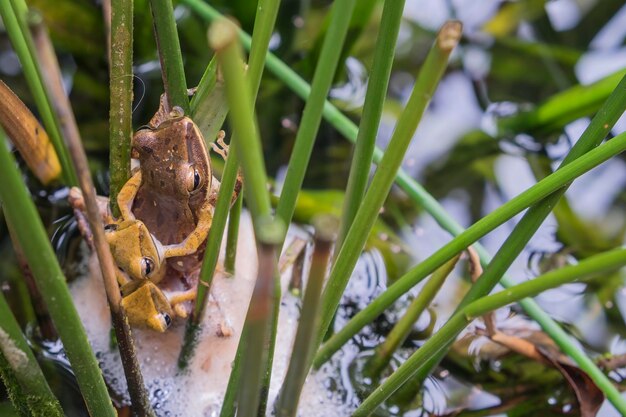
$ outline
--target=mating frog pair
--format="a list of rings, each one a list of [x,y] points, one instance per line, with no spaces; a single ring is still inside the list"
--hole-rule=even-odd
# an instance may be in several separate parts
[[[166,100],[162,97],[161,106],[147,128],[139,130],[134,136],[132,144],[132,157],[139,161],[139,168],[121,189],[117,199],[121,215],[119,219],[114,219],[108,210],[108,201],[101,203],[101,211],[105,224],[106,236],[119,269],[117,278],[123,295],[122,303],[132,325],[148,327],[158,331],[166,330],[174,315],[185,317],[187,313],[184,303],[196,298],[195,283],[203,257],[204,245],[211,225],[214,206],[220,182],[213,178],[209,158],[203,137],[195,123],[178,109],[168,111]],[[222,132],[217,141],[221,148],[213,144],[213,149],[225,158],[227,150]],[[81,200],[74,191],[73,204],[80,209]],[[238,178],[233,201],[241,190],[241,179]],[[165,294],[162,288],[175,288]]]

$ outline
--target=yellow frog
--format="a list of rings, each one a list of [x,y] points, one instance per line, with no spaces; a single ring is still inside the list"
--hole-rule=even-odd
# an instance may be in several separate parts
[[[148,327],[158,331],[164,331],[171,321],[173,313],[182,317],[187,316],[187,310],[182,304],[196,298],[195,284],[204,252],[203,246],[212,222],[213,209],[220,183],[213,178],[204,140],[196,125],[178,109],[166,112],[166,101],[162,96],[161,107],[146,129],[139,130],[133,138],[132,154],[140,163],[139,168],[119,192],[118,199],[121,215],[119,220],[113,219],[108,209],[108,199],[101,202],[101,208],[108,242],[119,269],[118,279],[124,297],[122,303],[128,313],[131,324]],[[165,279],[171,282],[183,283],[183,291],[163,291],[156,285]],[[225,158],[227,149],[221,133],[217,141],[221,148],[214,145],[213,149]],[[241,188],[240,176],[232,201],[236,198]],[[75,195],[73,206],[80,208]]]

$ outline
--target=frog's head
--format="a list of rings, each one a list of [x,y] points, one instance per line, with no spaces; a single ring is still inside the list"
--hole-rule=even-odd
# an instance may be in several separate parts
[[[210,188],[212,176],[208,155],[202,134],[192,120],[187,117],[175,117],[161,123],[156,129],[148,127],[135,132],[132,143],[132,157],[139,160],[142,173],[142,180],[151,188],[161,195],[173,196],[180,199],[188,199],[192,196]]]
[[[136,219],[134,220],[125,220],[115,223],[109,224],[105,226],[105,235],[111,249],[112,254],[118,267],[124,272],[133,280],[143,280],[148,279],[154,282],[160,281],[166,269],[162,268],[164,260],[162,245],[148,230],[144,223]]]
[[[131,326],[140,327],[146,327],[159,332],[164,332],[170,326],[173,314],[170,304],[163,292],[153,283],[148,280],[143,280],[139,281],[132,281],[121,287],[123,297],[121,303],[126,313]]]

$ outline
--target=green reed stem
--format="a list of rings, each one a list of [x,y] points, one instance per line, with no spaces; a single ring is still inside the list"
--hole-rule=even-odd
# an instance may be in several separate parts
[[[257,7],[253,35],[251,40],[249,60],[248,61],[249,83],[251,94],[250,106],[253,110],[256,100],[264,68],[267,53],[271,36],[272,36],[281,0],[259,0]],[[280,305],[281,295],[280,277],[277,271],[274,277],[274,303],[273,314],[269,329],[269,343],[265,358],[265,364],[261,386],[261,395],[259,409],[259,415],[265,415],[271,379]],[[263,161],[260,139],[256,142],[259,149],[255,154]],[[276,257],[280,256],[280,249],[278,249]],[[263,197],[267,196],[269,203],[269,194],[265,193]],[[244,195],[248,201],[247,194],[244,190]]]
[[[219,254],[226,220],[231,203],[231,198],[238,173],[239,159],[234,146],[237,141],[233,135],[231,142],[230,155],[223,172],[220,190],[214,214],[214,219],[208,239],[194,310],[193,323],[188,326],[185,335],[185,341],[179,357],[179,367],[184,369],[194,349],[196,338],[213,275]],[[206,123],[208,135],[216,135],[228,111],[223,82],[217,80],[217,60],[215,56],[206,69],[191,103],[192,115],[199,115],[195,121],[201,123],[201,129]],[[260,4],[255,25],[255,44],[250,57],[248,72],[251,98],[250,103],[255,102],[264,66],[263,53],[268,47],[275,21],[279,4],[279,0],[265,0]],[[229,238],[227,242],[232,242],[231,234],[237,235],[242,197],[239,196],[236,203],[239,207],[238,211],[231,210],[229,225]],[[233,259],[236,252],[236,239],[235,248],[227,246],[227,255]],[[215,115],[210,118],[200,115],[203,112]],[[235,395],[227,395],[228,398],[235,398]],[[239,371],[233,371],[234,375]]]
[[[190,112],[191,116],[203,135],[207,144],[213,142],[217,136],[226,118],[228,111],[223,81],[217,79],[217,58],[214,56],[209,63],[199,83],[190,103]]]
[[[373,225],[392,185],[398,169],[423,113],[431,98],[446,68],[449,56],[461,36],[461,22],[452,21],[444,24],[421,69],[406,107],[399,119],[382,161],[379,165],[369,188],[345,239],[351,243],[342,247],[334,263],[322,297],[322,318],[320,330],[317,336],[319,342],[329,327],[351,274]]]
[[[224,73],[228,103],[231,110],[232,125],[237,127],[237,136],[234,143],[241,141],[238,155],[241,160],[246,183],[245,194],[252,217],[254,226],[258,236],[259,219],[270,216],[271,210],[269,195],[266,188],[267,180],[259,135],[256,129],[252,96],[256,96],[260,82],[265,54],[273,28],[279,3],[277,0],[270,0],[258,6],[261,16],[257,15],[254,26],[259,28],[259,35],[254,37],[260,42],[255,44],[250,57],[250,68],[255,68],[250,77],[251,93],[245,81],[241,47],[237,38],[237,27],[231,22],[223,20],[214,24],[211,29],[209,37],[211,46],[215,49]],[[253,389],[260,390],[260,410],[265,410],[269,388],[278,319],[280,292],[280,277],[275,273],[271,303],[272,307],[272,316],[265,330],[268,336],[268,348],[260,358],[259,365],[263,368],[261,384]],[[236,356],[243,360],[236,363],[231,375],[231,379],[238,379],[247,369],[242,367],[247,355],[239,352],[254,336],[246,321]],[[240,391],[249,383],[247,379],[241,379],[242,383]],[[223,408],[232,408],[232,404],[224,402]],[[227,398],[235,397],[227,392]],[[235,386],[229,383],[229,388]]]
[[[364,196],[368,180],[383,106],[385,99],[393,61],[395,54],[395,48],[404,6],[406,0],[385,1],[375,48],[371,74],[369,79],[357,138],[351,165],[342,212],[342,222],[334,254],[337,255],[343,243],[346,234],[350,227]]]
[[[215,208],[215,212],[207,240],[207,245],[200,275],[200,279],[201,283],[198,287],[195,305],[193,315],[193,320],[197,326],[200,324],[206,307],[209,291],[217,264],[224,231],[231,203],[233,191],[237,177],[237,173],[239,166],[239,160],[235,157],[237,150],[237,144],[233,142],[230,146],[231,155],[226,159],[220,191]]]
[[[290,224],[292,219],[298,194],[300,190],[309,161],[322,117],[322,109],[331,86],[348,29],[356,0],[338,0],[333,3],[331,11],[331,20],[316,67],[311,86],[311,94],[307,99],[295,140],[282,189],[276,210],[276,216],[286,224]]]
[[[402,317],[397,322],[385,339],[386,340],[375,348],[374,355],[370,357],[365,366],[364,371],[365,376],[378,379],[390,362],[393,354],[404,342],[410,333],[412,327],[432,301],[445,281],[456,265],[461,255],[458,254],[435,271],[431,277],[411,303]]]
[[[164,87],[170,107],[178,106],[182,108],[185,114],[190,114],[190,106],[187,91],[187,85],[185,77],[182,55],[173,10],[172,0],[150,0],[150,4],[154,23],[157,45],[161,66],[161,70]]]
[[[23,0],[0,1],[0,14],[14,49],[21,63],[25,78],[42,119],[47,132],[56,151],[63,171],[62,173],[64,181],[67,185],[77,185],[77,179],[76,174],[69,160],[69,156],[60,131],[60,123],[54,114],[51,99],[48,95],[43,83],[42,73],[36,58],[33,42],[26,20],[28,11]]]
[[[239,386],[237,415],[241,417],[252,417],[257,415],[261,401],[261,396],[267,355],[270,350],[271,334],[268,330],[272,324],[273,318],[276,314],[275,307],[279,304],[279,300],[275,299],[276,273],[276,263],[277,251],[283,239],[285,226],[280,219],[273,220],[269,217],[261,217],[257,222],[258,260],[259,258],[258,277],[253,292],[245,322],[246,335],[242,367],[241,382]]]
[[[228,102],[231,110],[229,116],[232,120],[232,125],[237,127],[238,155],[241,159],[246,185],[246,196],[253,220],[271,214],[271,208],[269,196],[267,189],[267,178],[260,139],[256,128],[251,96],[244,74],[242,52],[236,36],[236,29],[233,23],[224,20],[216,23],[211,27],[209,36],[211,45],[215,50],[220,64],[223,68]]]
[[[328,215],[322,215],[314,219],[315,234],[314,243],[314,251],[306,291],[304,295],[303,304],[298,327],[287,372],[275,405],[275,415],[279,417],[294,417],[297,412],[297,408],[302,388],[309,370],[311,359],[315,351],[314,343],[316,330],[319,325],[320,317],[318,313],[322,287],[327,272],[333,241],[335,240],[338,227],[338,219]]]
[[[0,292],[0,330],[0,353],[4,356],[14,375],[26,400],[26,404],[15,405],[29,409],[33,416],[40,416],[63,417],[64,414],[58,401],[52,392],[23,334],[4,297]]]
[[[501,135],[519,132],[550,132],[561,128],[570,122],[579,118],[596,112],[616,87],[625,74],[626,70],[620,70],[589,85],[577,85],[554,95],[530,111],[523,111],[510,117],[501,118],[498,122],[498,128]]]
[[[471,323],[474,319],[499,308],[526,298],[535,296],[547,290],[564,284],[610,272],[626,265],[626,249],[617,249],[588,258],[575,265],[569,266],[547,273],[536,278],[492,295],[483,297],[467,305],[452,316],[445,326],[435,333],[429,341],[417,350],[409,359],[366,399],[354,413],[354,417],[362,417],[370,415],[378,405],[390,396],[411,377],[415,371],[426,366],[431,358],[437,357],[441,352],[445,352],[446,348],[467,325]],[[605,392],[614,391],[615,387],[606,379],[597,385]]]
[[[6,146],[0,146],[0,176],[3,180],[0,189],[0,198],[7,221],[11,223],[16,232],[16,236],[27,260],[62,342],[88,409],[91,415],[116,417],[116,413],[112,405],[96,359],[92,351],[68,290],[65,279],[49,241],[41,220],[21,178],[14,159]],[[0,142],[4,142],[5,138],[2,132]]]
[[[233,206],[230,210],[228,225],[227,237],[225,255],[224,268],[227,273],[234,274],[236,261],[238,239],[238,235],[243,199],[241,195],[240,195]]]
[[[133,0],[111,0],[111,29],[110,80],[109,140],[110,196],[110,205],[114,216],[118,216],[117,195],[130,176],[130,150],[133,133],[132,124],[133,78]]]
[[[314,366],[319,367],[325,361],[363,327],[372,321],[401,296],[444,263],[479,239],[523,210],[555,192],[589,170],[616,155],[626,150],[626,133],[623,133],[579,158],[556,172],[548,176],[481,219],[465,230],[460,233],[450,242],[402,276],[382,294],[356,315],[337,333],[330,338],[319,350],[314,362]]]

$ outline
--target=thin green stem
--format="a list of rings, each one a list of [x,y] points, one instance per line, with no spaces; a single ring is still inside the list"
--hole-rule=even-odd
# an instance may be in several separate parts
[[[276,216],[286,224],[290,224],[292,219],[298,194],[302,185],[322,117],[323,106],[331,86],[348,29],[356,0],[338,0],[333,3],[331,11],[331,20],[316,67],[311,87],[312,94],[307,99],[295,140],[282,189],[276,210]]]
[[[318,368],[325,361],[363,327],[372,321],[401,296],[444,263],[488,233],[525,209],[553,193],[594,167],[622,152],[626,149],[626,133],[622,133],[603,145],[598,147],[542,180],[500,207],[496,209],[467,229],[458,234],[455,238],[428,258],[413,268],[400,278],[383,293],[355,316],[337,333],[330,338],[320,349],[313,364]],[[477,249],[480,255],[483,250]]]
[[[209,36],[211,45],[215,50],[224,73],[228,103],[231,110],[229,116],[232,120],[232,125],[237,126],[238,132],[237,138],[238,154],[241,160],[247,186],[245,188],[248,205],[252,214],[253,221],[261,217],[270,215],[271,209],[269,194],[267,190],[267,177],[262,154],[261,144],[255,122],[250,91],[245,80],[243,65],[242,52],[236,36],[236,28],[232,22],[224,20],[212,24]]]
[[[388,85],[394,56],[396,43],[403,11],[405,0],[385,1],[377,40],[374,52],[373,64],[365,98],[356,144],[352,158],[345,199],[343,205],[341,226],[334,254],[337,254],[352,223],[364,196],[370,172],[377,134]]]
[[[199,327],[219,253],[226,220],[231,203],[231,198],[238,173],[239,161],[235,145],[237,141],[233,135],[229,157],[223,172],[220,190],[214,214],[214,219],[208,239],[193,317],[193,323],[188,326],[185,336],[185,341],[179,357],[179,367],[184,368],[194,348],[197,332]],[[216,134],[228,111],[223,82],[217,79],[217,61],[216,57],[209,63],[191,103],[192,115],[196,115],[197,120],[201,125],[201,129],[206,124],[206,132],[210,135]],[[251,56],[251,62],[248,68],[248,80],[250,87],[251,100],[250,105],[253,112],[253,104],[256,99],[265,62],[257,57],[265,58],[263,52],[267,49],[275,21],[279,4],[279,0],[266,0],[259,6],[260,10],[255,25],[255,43]],[[240,208],[238,212],[231,210],[230,220],[234,226],[229,228],[229,235],[238,233],[238,225],[241,208],[241,195],[236,203]],[[208,112],[212,117],[203,116],[202,112]],[[228,398],[235,398],[231,394]],[[232,239],[227,240],[232,243]],[[227,254],[232,253],[232,249]]]
[[[187,91],[187,85],[185,77],[182,55],[173,10],[172,0],[150,0],[150,4],[155,28],[155,33],[161,66],[162,77],[165,91],[167,95],[168,102],[171,108],[178,106],[182,108],[185,114],[190,114],[190,106]]]
[[[226,118],[228,111],[223,81],[217,79],[217,58],[214,56],[209,63],[204,73],[190,102],[191,116],[203,135],[207,143],[213,142],[217,136]]]
[[[250,46],[250,53],[248,65],[248,78],[251,94],[250,106],[253,110],[256,100],[265,64],[266,56],[269,49],[269,44],[274,28],[281,0],[259,0],[255,17],[254,30]],[[264,415],[267,407],[267,399],[271,379],[280,304],[281,294],[280,277],[277,271],[274,277],[274,305],[273,314],[269,328],[269,343],[265,358],[265,366],[260,388],[261,392],[259,415]],[[280,254],[280,249],[277,249],[277,258]],[[262,158],[262,154],[257,153],[258,157]],[[257,140],[259,148],[258,152],[260,152],[260,144]],[[245,190],[243,195],[247,196]],[[269,193],[267,196],[269,202]]]
[[[346,236],[350,244],[342,246],[334,263],[322,297],[322,318],[317,345],[329,327],[351,274],[388,193],[421,117],[447,66],[448,58],[461,36],[461,24],[455,21],[444,24],[420,71],[407,105],[399,119],[383,159],[377,169],[371,184],[359,209],[353,223]]]
[[[614,90],[626,73],[626,70],[622,69],[589,85],[577,85],[554,95],[530,111],[523,111],[515,115],[498,120],[498,128],[502,136],[519,132],[549,132],[560,129],[566,124],[581,117],[594,113]]]
[[[372,378],[379,378],[383,370],[387,367],[391,360],[393,354],[406,339],[415,323],[430,304],[447,278],[454,268],[458,261],[460,254],[453,258],[435,271],[431,277],[411,303],[402,317],[398,321],[382,343],[377,347],[365,366],[364,371],[365,376]]]
[[[209,290],[217,264],[224,230],[226,224],[228,212],[231,204],[233,190],[235,186],[239,164],[239,160],[236,157],[237,147],[236,143],[232,143],[230,148],[231,154],[227,159],[225,164],[221,186],[215,208],[215,213],[209,233],[205,254],[200,275],[200,281],[193,314],[193,320],[196,325],[200,325],[207,303]]]
[[[213,24],[209,36],[210,44],[215,49],[224,73],[227,97],[231,113],[232,125],[237,126],[237,136],[234,142],[240,146],[238,155],[242,162],[244,177],[246,181],[245,194],[252,217],[257,236],[259,232],[259,219],[270,216],[271,210],[269,195],[266,188],[267,180],[259,135],[256,129],[252,96],[256,96],[261,77],[265,53],[268,44],[256,43],[250,58],[250,66],[255,70],[250,74],[250,89],[244,78],[242,52],[237,37],[237,28],[233,23],[224,20]],[[273,277],[272,301],[272,315],[264,331],[267,332],[268,349],[259,359],[259,365],[263,369],[261,383],[253,389],[261,390],[259,402],[262,411],[266,408],[278,319],[280,292],[279,276],[276,272]],[[254,38],[268,42],[274,24],[279,2],[275,0],[268,0],[265,5],[260,5],[259,10],[264,12],[263,16],[258,16],[254,26],[259,28],[259,36]],[[256,331],[260,331],[257,325],[255,331],[250,330],[247,319],[242,332],[246,339],[241,338],[238,352],[242,349],[241,345],[254,337]],[[231,379],[240,378],[240,373],[248,370],[237,367],[232,372]],[[237,365],[242,366],[247,359],[247,355],[243,352]],[[250,383],[244,378],[241,390]],[[224,402],[223,408],[232,408],[232,404]],[[232,394],[227,391],[227,397],[234,398]],[[252,302],[248,312],[252,309]],[[229,388],[234,386],[229,383]]]
[[[91,415],[115,417],[116,413],[112,405],[97,362],[94,356],[66,285],[65,279],[49,241],[41,220],[21,178],[14,159],[5,146],[0,146],[0,175],[3,179],[0,189],[0,198],[7,221],[11,223],[42,295],[57,329],[88,409]],[[3,133],[0,142],[6,140]]]
[[[227,238],[225,254],[224,268],[227,273],[234,274],[236,261],[238,238],[239,226],[243,200],[242,196],[240,195],[233,206],[230,210],[228,225]]]
[[[23,68],[25,78],[42,119],[47,132],[56,151],[62,168],[63,180],[69,185],[77,185],[77,177],[68,155],[60,130],[60,123],[54,114],[51,99],[48,95],[43,83],[42,72],[36,59],[35,50],[26,19],[27,10],[24,3],[17,0],[0,2],[0,15],[9,35],[11,42]]]
[[[378,405],[388,398],[410,378],[416,370],[426,367],[430,360],[438,356],[473,319],[504,306],[538,294],[549,289],[557,287],[564,284],[610,272],[626,265],[626,249],[617,249],[594,256],[582,261],[578,264],[559,269],[540,276],[530,281],[511,287],[504,291],[481,298],[469,304],[456,313],[452,317],[428,342],[421,347],[395,372],[367,398],[363,402],[352,416],[361,417],[370,415]],[[608,379],[598,384],[605,393],[616,389]]]
[[[58,401],[53,394],[25,338],[2,293],[0,293],[0,331],[0,352],[4,357],[12,370],[15,377],[27,402],[26,407],[30,409],[33,416],[40,416],[63,417],[64,414]]]
[[[274,308],[280,303],[275,298],[276,272],[276,259],[278,247],[282,241],[285,227],[279,219],[274,220],[268,217],[264,217],[257,220],[258,259],[259,259],[258,275],[247,314],[245,324],[246,329],[245,352],[243,356],[241,382],[239,387],[237,415],[241,417],[252,417],[257,415],[261,401],[263,375],[267,361],[267,355],[270,350],[268,345],[272,343],[271,334],[268,330],[276,313]]]
[[[319,324],[319,303],[323,283],[327,272],[332,244],[336,237],[338,221],[334,216],[322,216],[314,219],[315,229],[314,251],[306,290],[304,298],[298,327],[287,372],[279,395],[275,405],[275,415],[279,417],[292,417],[296,415],[300,394],[310,367],[309,366],[311,358],[314,353],[314,346],[315,332]]]
[[[112,213],[116,216],[120,214],[117,205],[117,195],[130,176],[130,150],[133,133],[132,126],[133,76],[132,62],[133,58],[133,0],[111,0],[111,31],[110,82],[109,136],[110,202]]]

